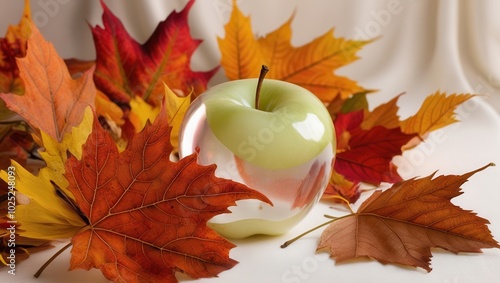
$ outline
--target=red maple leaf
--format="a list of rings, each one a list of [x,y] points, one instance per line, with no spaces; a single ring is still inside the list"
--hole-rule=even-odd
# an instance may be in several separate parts
[[[396,170],[397,169],[392,162],[393,157],[402,153],[402,146],[417,135],[403,133],[399,127],[390,129],[380,126],[375,126],[369,129],[360,128],[364,118],[364,112],[362,110],[338,115],[335,121],[336,137],[338,143],[336,161],[334,167],[335,171],[354,183],[365,182],[378,185],[382,182],[387,182],[394,183],[402,180]]]
[[[208,81],[214,74],[218,68],[205,72],[193,72],[190,68],[191,56],[202,41],[191,37],[188,22],[188,13],[195,0],[190,0],[181,12],[172,12],[165,21],[161,21],[151,36],[142,46],[128,34],[120,20],[101,2],[104,11],[102,17],[103,27],[95,26],[92,30],[97,55],[96,62],[96,69],[94,79],[98,88],[105,93],[115,102],[119,104],[127,104],[130,98],[137,95],[152,104],[159,105],[164,93],[163,81],[172,89],[178,89],[187,94],[194,90],[197,95],[206,89]]]
[[[183,272],[194,278],[215,276],[219,273],[234,266],[237,262],[229,258],[229,250],[235,246],[206,226],[206,222],[217,214],[229,212],[228,206],[235,205],[236,200],[254,198],[269,202],[265,196],[241,184],[215,177],[215,165],[203,166],[197,164],[197,155],[192,155],[175,162],[169,160],[172,149],[170,142],[170,128],[167,122],[166,112],[163,108],[154,123],[148,124],[142,132],[134,136],[125,151],[119,153],[116,145],[108,133],[94,119],[94,128],[83,148],[82,160],[70,157],[66,164],[66,176],[69,182],[69,189],[74,194],[77,205],[88,221],[88,226],[72,238],[73,247],[70,268],[99,268],[108,279],[120,282],[177,282],[174,272]]]
[[[397,168],[392,162],[393,157],[402,153],[402,146],[417,135],[403,134],[399,128],[389,129],[382,126],[377,126],[369,130],[364,130],[357,128],[350,132],[349,149],[338,153],[334,168],[340,173],[350,180],[365,182],[378,185],[382,182],[394,183],[402,180],[396,170]]]

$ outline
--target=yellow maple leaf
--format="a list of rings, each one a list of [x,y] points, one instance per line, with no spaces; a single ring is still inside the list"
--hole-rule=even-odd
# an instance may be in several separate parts
[[[92,129],[93,115],[91,108],[87,106],[83,121],[64,136],[63,140],[59,142],[42,131],[42,141],[45,148],[40,154],[48,166],[41,169],[36,176],[31,173],[13,160],[12,164],[15,168],[15,177],[16,195],[18,202],[16,209],[15,218],[20,223],[19,235],[30,238],[49,240],[72,237],[77,232],[86,224],[73,207],[69,203],[59,196],[57,190],[59,189],[68,197],[70,202],[74,199],[72,194],[67,190],[68,182],[64,176],[67,151],[80,158],[82,154],[82,146],[85,142]],[[7,182],[9,174],[5,171],[0,171],[0,178]]]
[[[365,90],[354,81],[335,75],[333,71],[358,59],[356,52],[371,41],[357,41],[334,37],[332,29],[321,36],[302,46],[296,47],[292,46],[291,41],[292,34],[291,23],[293,17],[279,28],[263,37],[256,39],[252,31],[250,17],[245,17],[234,2],[234,7],[229,21],[225,27],[225,38],[218,38],[219,45],[222,55],[221,64],[225,70],[227,78],[231,80],[258,77],[262,65],[266,64],[270,68],[267,78],[272,79],[277,79],[297,84],[308,89],[325,102],[331,102],[339,93],[344,100],[355,93]]]
[[[458,106],[476,95],[470,94],[452,94],[448,96],[445,93],[437,92],[427,97],[416,114],[400,122],[402,132],[408,134],[417,133],[420,137],[424,138],[432,131],[442,128],[458,121],[455,116],[455,111]]]
[[[165,83],[165,94],[167,118],[170,126],[172,127],[172,130],[170,136],[171,143],[173,147],[173,153],[178,152],[179,144],[179,134],[182,122],[185,115],[190,105],[191,99],[191,92],[188,96],[180,97],[173,92]]]
[[[67,153],[69,152],[76,157],[80,158],[82,154],[82,149],[81,147],[85,142],[92,129],[93,113],[91,108],[87,107],[85,111],[84,118],[78,127],[73,128],[72,131],[66,134],[61,142],[59,142],[42,131],[42,140],[45,150],[38,153],[46,161],[47,166],[43,168],[52,181],[69,197],[73,198],[70,191],[66,190],[68,183],[66,179],[63,175],[65,171],[64,168],[66,161]]]
[[[150,105],[139,96],[134,96],[129,103],[131,108],[129,118],[134,128],[137,133],[141,131],[145,126],[148,121],[150,122],[154,121],[160,110],[161,109],[157,106]]]
[[[170,137],[174,153],[178,151],[179,143],[179,133],[184,116],[190,105],[191,99],[191,93],[186,96],[179,96],[164,83],[165,97],[164,98],[166,107],[167,120],[172,129]],[[142,130],[148,121],[153,122],[160,110],[160,106],[155,107],[147,103],[140,96],[134,96],[130,102],[131,110],[130,119],[137,133]]]

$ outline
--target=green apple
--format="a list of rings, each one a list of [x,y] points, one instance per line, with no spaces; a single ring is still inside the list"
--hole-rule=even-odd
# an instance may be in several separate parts
[[[281,234],[286,232],[300,221],[318,200],[328,183],[335,153],[335,136],[332,120],[323,103],[309,91],[297,85],[277,80],[245,79],[223,83],[209,89],[193,102],[184,119],[180,135],[180,157],[189,155],[199,149],[198,160],[200,164],[218,164],[216,175],[243,183],[265,194],[273,202],[273,206],[254,200],[238,202],[237,206],[230,209],[233,213],[216,216],[210,223],[212,227],[225,236],[239,238],[255,234]]]
[[[333,140],[333,130],[332,121],[322,102],[306,89],[290,83],[274,80],[264,80],[261,91],[259,109],[255,109],[255,87],[258,79],[247,79],[224,83],[210,89],[204,95],[208,123],[217,138],[238,157],[258,166],[271,169],[280,169],[296,166],[314,158]]]

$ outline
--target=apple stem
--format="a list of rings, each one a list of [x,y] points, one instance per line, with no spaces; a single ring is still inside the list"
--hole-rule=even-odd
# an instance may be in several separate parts
[[[258,80],[257,89],[256,87],[255,105],[255,109],[259,109],[259,105],[260,93],[263,81],[265,77],[269,70],[269,69],[266,65],[262,65],[262,66]]]

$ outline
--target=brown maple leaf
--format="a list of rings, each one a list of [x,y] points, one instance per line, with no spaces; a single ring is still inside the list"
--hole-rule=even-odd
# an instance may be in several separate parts
[[[42,131],[60,142],[66,133],[82,121],[85,107],[94,104],[94,97],[96,92],[92,77],[93,68],[84,73],[80,78],[73,80],[70,75],[63,60],[58,55],[53,45],[45,40],[34,24],[30,23],[31,34],[28,40],[28,49],[25,57],[16,59],[20,73],[25,85],[25,95],[18,95],[10,93],[2,93],[0,96],[11,110],[23,117],[33,128],[38,133]]]
[[[460,187],[469,178],[476,173],[486,168],[492,164],[462,175],[439,176],[433,179],[434,174],[420,179],[412,179],[395,184],[389,189],[385,191],[377,191],[365,201],[361,205],[357,212],[334,220],[323,233],[317,250],[327,249],[338,263],[360,257],[370,257],[384,263],[392,263],[420,267],[431,272],[430,262],[431,248],[441,248],[455,253],[464,252],[478,253],[483,248],[500,248],[499,244],[494,240],[487,226],[489,221],[478,216],[474,213],[463,209],[451,203],[450,199],[462,194]]]
[[[78,207],[87,218],[89,225],[72,238],[73,247],[71,261],[71,269],[80,268],[86,269],[99,268],[108,279],[120,282],[176,282],[175,272],[183,272],[194,278],[211,277],[235,265],[236,261],[229,258],[229,250],[235,246],[206,226],[206,222],[217,214],[229,212],[227,208],[240,199],[255,198],[269,203],[265,196],[238,183],[215,177],[215,165],[201,166],[196,163],[197,155],[192,155],[175,162],[169,160],[172,149],[166,112],[163,108],[153,124],[148,124],[143,131],[133,138],[124,152],[119,153],[117,147],[111,138],[100,126],[97,120],[94,121],[94,129],[83,149],[83,155],[80,161],[73,157],[69,158],[66,165],[66,176],[70,182],[69,189],[74,195]]]
[[[292,18],[276,30],[261,38],[255,38],[249,17],[245,17],[239,9],[235,1],[230,19],[225,28],[225,39],[219,39],[219,48],[222,54],[221,63],[229,80],[258,77],[260,68],[263,64],[269,67],[267,78],[287,81],[305,87],[325,102],[331,102],[337,95],[344,99],[364,89],[354,81],[347,78],[335,75],[333,71],[352,62],[357,59],[356,52],[371,41],[356,41],[333,37],[333,28],[321,36],[302,46],[294,47],[291,43],[292,31],[291,26]]]

